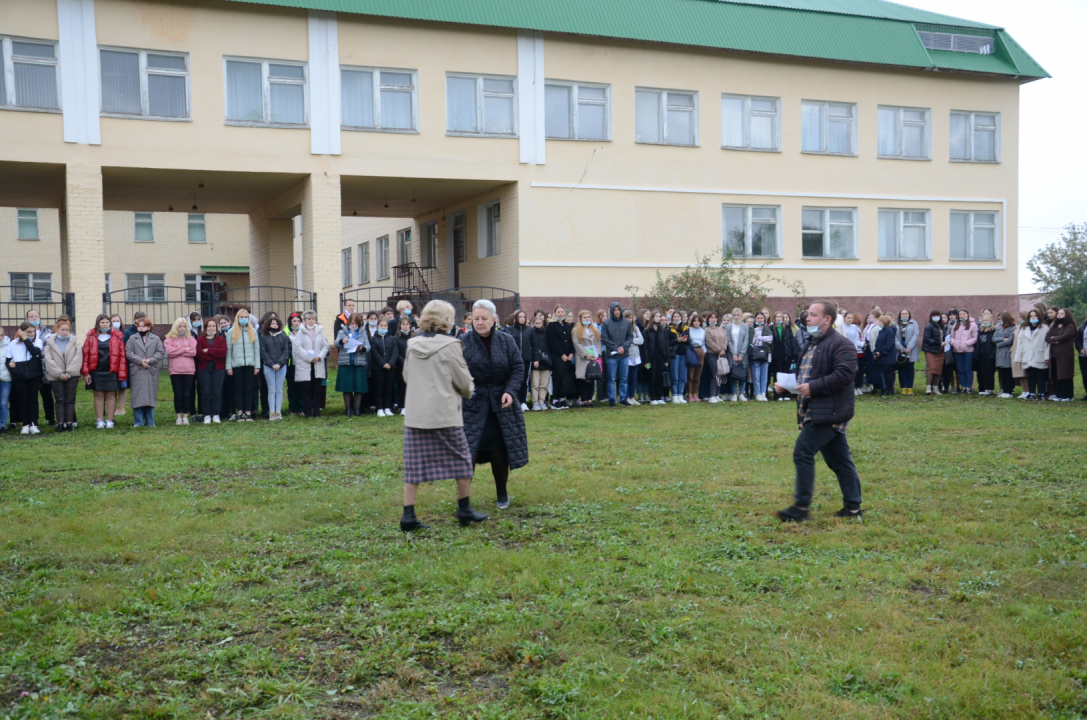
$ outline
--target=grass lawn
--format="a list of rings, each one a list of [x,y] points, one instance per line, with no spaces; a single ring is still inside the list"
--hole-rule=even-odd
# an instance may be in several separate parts
[[[341,401],[330,392],[331,413],[319,420],[174,427],[165,379],[156,429],[133,430],[130,412],[113,432],[92,430],[89,393],[80,392],[80,429],[70,434],[0,438],[0,717],[355,718],[690,718],[1054,718],[1087,718],[1087,402],[1062,405],[971,397],[861,399],[849,435],[866,494],[864,523],[833,520],[841,501],[833,477],[820,462],[813,522],[784,526],[769,514],[791,501],[794,412],[792,404],[760,403],[577,410],[528,416],[531,464],[511,477],[512,508],[498,513],[487,467],[478,474],[472,498],[492,519],[468,530],[456,525],[453,482],[421,489],[418,512],[433,528],[409,539],[401,535],[401,419],[343,418]]]

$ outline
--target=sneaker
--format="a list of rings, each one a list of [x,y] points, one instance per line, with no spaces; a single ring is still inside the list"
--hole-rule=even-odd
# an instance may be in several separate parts
[[[844,507],[838,511],[833,516],[839,518],[858,519],[863,519],[863,511],[859,508],[852,510]]]
[[[789,399],[784,397],[780,397],[776,399],[780,402],[783,402]]]
[[[181,426],[183,423],[182,418],[176,418],[175,421],[175,425],[177,426]]]
[[[401,416],[406,416],[406,408],[401,408],[400,413]],[[527,410],[527,406],[522,406],[525,407]]]
[[[768,401],[766,396],[765,394],[761,394],[756,396],[756,401],[764,402]]]
[[[23,425],[23,426],[20,432],[21,435],[29,435],[31,434],[30,427],[29,425]]]
[[[640,406],[641,402],[633,398],[631,398],[627,400],[627,405],[630,406]]]
[[[521,406],[522,412],[526,412],[529,411],[529,407],[526,403],[522,403]]]
[[[748,400],[745,394],[739,394],[738,398],[740,402],[747,402]]]
[[[376,413],[376,416],[380,418],[385,416],[385,411],[382,409],[378,409]]]
[[[204,424],[211,424],[212,422],[212,417],[210,416],[204,416],[203,423]]]
[[[121,416],[125,415],[125,411],[124,409],[120,409],[115,412],[115,417],[117,416]]]
[[[1028,392],[1024,392],[1019,395],[1019,399],[1030,399],[1032,395],[1032,393]]]
[[[96,429],[104,429],[106,426],[105,422],[102,419],[98,419],[96,423]]]
[[[568,409],[566,405],[562,404],[556,404],[552,403],[551,410],[559,411],[563,410]]]
[[[810,516],[808,509],[803,508],[793,505],[786,509],[774,512],[774,514],[779,520],[784,521],[802,522],[808,520]]]
[[[632,403],[637,401],[622,400],[618,404],[624,407],[633,407]]]
[[[996,397],[999,397],[997,398],[1006,399],[1013,398],[1014,396],[1012,394],[1006,393],[1002,393]]]
[[[725,400],[732,402],[736,402],[738,398],[737,395],[731,394],[725,396]]]
[[[113,421],[106,421],[105,426],[106,429],[112,429],[116,426],[115,425]]]
[[[609,402],[609,407],[615,407],[616,405],[616,401],[613,399],[609,399],[608,404]]]
[[[238,420],[238,416],[237,414],[233,414],[229,417],[229,421],[236,421]]]
[[[216,424],[220,424],[221,422],[220,417],[217,415],[213,416],[212,417],[212,423]]]
[[[183,418],[182,419],[182,424],[186,426],[190,425],[190,419],[187,417]]]
[[[504,500],[498,500],[496,503],[496,508],[502,510],[510,508],[510,498],[508,497]]]
[[[32,424],[30,425],[30,429],[29,431],[31,435],[35,435],[40,434],[40,430],[36,424]]]

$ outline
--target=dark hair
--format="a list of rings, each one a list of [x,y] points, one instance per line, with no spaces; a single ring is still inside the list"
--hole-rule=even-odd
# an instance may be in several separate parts
[[[1071,310],[1067,308],[1058,308],[1057,311],[1058,317],[1055,317],[1054,322],[1054,326],[1063,326],[1069,324],[1075,325],[1072,315]],[[1058,316],[1062,310],[1065,316],[1063,319]]]
[[[19,325],[19,330],[24,331],[24,332],[28,330],[33,328],[29,321],[25,320]]]
[[[1013,317],[1010,312],[1004,311],[999,315],[1002,325],[1005,329],[1015,326],[1015,322]]]
[[[349,326],[353,323],[357,324],[360,329],[363,328],[366,323],[365,319],[361,314],[356,312],[351,315],[347,318],[346,325]]]
[[[366,313],[367,320],[371,317],[378,318],[380,314],[376,311],[372,310]]]
[[[202,318],[201,312],[197,311],[193,311],[191,312],[190,312],[188,317],[190,322],[190,328],[191,326],[191,321],[195,318]]]
[[[141,310],[134,313],[133,318],[133,324],[135,324],[139,319],[147,317],[147,314]]]
[[[937,324],[941,324],[943,312],[938,310],[933,310],[929,313],[930,317],[930,323],[932,316],[937,316],[938,320],[937,319]]]
[[[265,335],[269,335],[271,330],[270,326],[273,320],[279,325],[278,330],[281,331],[284,329],[282,321],[276,316],[269,316],[267,313],[261,324],[261,333]]]
[[[386,314],[393,313],[391,314],[396,315],[396,311],[393,307],[389,306],[386,306],[381,312],[382,317]]]
[[[820,304],[824,315],[828,315],[832,318],[836,318],[838,313],[838,306],[836,302],[832,300],[816,300],[812,302],[808,306],[810,312],[811,305]]]
[[[410,321],[410,316],[402,315],[397,322],[397,328],[395,336],[398,338],[404,337],[411,338],[413,331]],[[409,327],[407,333],[404,333],[401,326],[404,321],[408,321]]]
[[[507,326],[511,326],[515,325],[517,316],[522,311],[516,310],[507,317],[503,324]]]
[[[110,316],[103,314],[99,314],[96,318],[94,322],[93,328],[97,331],[99,327],[100,322],[104,319],[108,322],[112,319]]]

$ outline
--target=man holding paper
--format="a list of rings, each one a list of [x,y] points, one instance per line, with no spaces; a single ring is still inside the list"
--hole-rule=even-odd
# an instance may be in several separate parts
[[[836,474],[843,497],[843,507],[834,517],[857,518],[862,517],[860,480],[853,462],[846,437],[846,429],[854,414],[855,398],[853,384],[857,366],[856,351],[851,341],[833,329],[838,310],[836,302],[821,300],[812,303],[808,310],[806,329],[810,337],[798,364],[796,377],[780,374],[774,388],[776,393],[793,392],[798,396],[798,421],[800,433],[794,448],[794,463],[796,470],[795,497],[793,506],[774,513],[782,521],[803,521],[808,519],[815,478],[815,454],[821,452],[828,467]]]

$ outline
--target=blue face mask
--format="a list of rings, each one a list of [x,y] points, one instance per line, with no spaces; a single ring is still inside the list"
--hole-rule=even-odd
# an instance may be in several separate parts
[[[203,324],[201,320],[193,320],[192,323],[193,328],[199,328],[203,326]]]
[[[764,322],[760,321],[756,321],[756,325],[761,327],[762,326],[764,325]]]
[[[377,333],[383,336],[386,335],[388,331],[387,328],[379,328]]]
[[[1037,324],[1040,322],[1038,318],[1031,318],[1030,321],[1031,324]]]
[[[370,328],[375,328],[377,324],[377,321],[368,321],[368,324]]]
[[[30,325],[34,327],[38,327],[40,324],[40,320],[36,320],[34,321],[29,321]]]
[[[582,320],[583,327],[584,326],[588,326],[590,323],[590,321],[588,320]]]
[[[811,337],[818,337],[822,331],[821,325],[806,325],[806,329]]]
[[[249,321],[248,317],[243,317],[238,320],[238,323],[243,326],[243,327],[248,325]]]
[[[405,309],[404,309],[402,314],[408,316],[412,315],[412,310],[411,308],[407,308]]]

